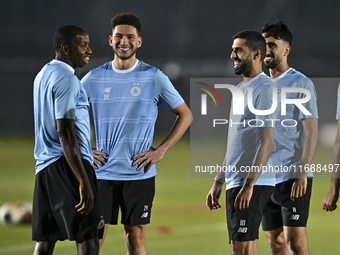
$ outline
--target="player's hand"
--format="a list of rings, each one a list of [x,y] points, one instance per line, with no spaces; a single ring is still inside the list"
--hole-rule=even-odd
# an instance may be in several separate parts
[[[149,150],[142,152],[133,156],[132,159],[133,161],[132,166],[138,165],[137,169],[136,170],[138,171],[144,168],[144,173],[147,173],[151,167],[153,165],[160,161],[164,156],[165,152],[160,149],[155,149],[151,147]]]
[[[94,196],[91,187],[89,183],[81,185],[80,183],[79,187],[80,199],[80,203],[77,205],[75,207],[79,213],[83,214],[85,213],[86,215],[90,213],[93,208],[94,204]]]
[[[293,201],[297,198],[302,197],[305,193],[306,195],[307,185],[307,178],[297,178],[293,184],[292,187],[291,191],[291,195],[290,199]]]
[[[335,210],[337,207],[336,203],[337,203],[339,196],[339,192],[335,192],[329,191],[326,195],[324,199],[323,198],[323,203],[322,207],[326,212]]]
[[[240,210],[245,209],[249,207],[250,201],[252,197],[253,191],[253,186],[243,186],[236,197],[234,205],[234,207],[236,210]]]
[[[98,164],[99,166],[103,166],[107,163],[108,159],[107,160],[108,154],[105,153],[101,151],[94,149],[92,149],[93,157],[93,161],[92,165],[94,169],[98,169]]]
[[[221,206],[219,203],[219,199],[221,195],[222,191],[222,188],[223,184],[215,180],[212,187],[209,192],[206,198],[206,205],[210,211],[211,210],[221,208]]]

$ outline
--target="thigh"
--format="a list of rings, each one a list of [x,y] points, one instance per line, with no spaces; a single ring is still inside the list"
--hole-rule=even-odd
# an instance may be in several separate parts
[[[123,202],[121,205],[122,214],[122,218],[121,223],[125,225],[141,225],[150,223],[151,213],[152,206],[155,193],[155,177],[143,180],[131,181],[127,181],[124,183],[123,194]]]
[[[234,205],[235,199],[241,188],[239,187],[227,190],[226,195],[227,219],[227,224],[228,228],[229,238],[232,241],[253,241],[258,239],[259,231],[259,227],[261,222],[264,204],[268,199],[274,187],[266,186],[256,185],[253,190],[253,194],[250,203],[249,208],[242,210],[235,210]]]
[[[255,241],[231,241],[231,246],[232,254],[253,255],[257,255],[258,254],[257,241],[258,240],[253,240]]]
[[[288,243],[292,243],[293,240],[295,242],[293,243],[298,243],[307,247],[307,242],[306,227],[289,227],[285,226],[284,229],[284,236]]]
[[[99,253],[99,240],[97,239],[89,239],[91,240],[87,240],[80,242],[76,242],[77,250],[77,254],[80,255],[87,255],[89,254],[94,255],[98,255]]]
[[[131,243],[132,240],[135,240],[141,242],[145,242],[146,237],[146,233],[147,225],[124,225],[124,228],[125,234]]]
[[[39,254],[52,255],[55,247],[56,241],[52,241],[44,242],[37,241],[35,247],[34,254]]]

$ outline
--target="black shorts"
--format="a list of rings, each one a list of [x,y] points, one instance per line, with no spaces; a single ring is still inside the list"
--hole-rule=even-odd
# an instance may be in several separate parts
[[[307,185],[307,189],[306,194],[298,198],[293,201],[290,198],[291,190],[294,180],[283,182],[276,185],[274,190],[270,198],[267,202],[264,208],[262,223],[263,230],[266,231],[274,230],[280,228],[284,226],[293,227],[306,227],[309,213],[310,200],[311,196],[312,186],[312,178],[308,178]]]
[[[64,156],[54,162],[39,172],[36,176],[33,201],[32,224],[32,239],[38,241],[52,241],[69,239],[79,242],[102,237],[104,223],[101,216],[100,209],[100,204],[98,199],[97,182],[94,170],[91,165],[87,160],[82,159],[83,164],[91,184],[95,199],[94,209],[87,215],[78,213],[75,207],[80,202],[79,187],[79,182],[66,160]]]
[[[259,185],[255,185],[253,189],[253,193],[250,202],[249,208],[241,210],[236,210],[234,207],[234,203],[237,195],[242,187],[238,187],[230,189],[226,191],[226,198],[227,220],[228,232],[230,241],[252,241],[258,239],[259,233],[259,227],[261,222],[262,216],[263,207],[271,194],[274,187],[272,186]]]
[[[117,224],[118,221],[119,207],[121,208],[121,223],[125,225],[138,225],[150,223],[151,211],[153,200],[155,193],[155,177],[143,180],[123,181],[102,180],[98,180],[98,187],[101,198],[102,210],[105,222],[111,224]]]

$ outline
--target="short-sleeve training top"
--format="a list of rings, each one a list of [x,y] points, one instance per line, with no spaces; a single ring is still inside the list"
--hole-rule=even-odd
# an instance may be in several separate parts
[[[273,165],[277,168],[276,175],[276,183],[280,183],[288,180],[297,178],[300,168],[304,144],[305,135],[302,123],[303,119],[313,118],[318,119],[317,96],[313,82],[304,75],[292,68],[289,69],[273,80],[273,84],[278,90],[278,107],[279,111],[275,128],[275,146],[271,156]],[[302,88],[308,90],[311,96],[310,101],[301,104],[310,114],[306,114],[294,104],[286,104],[286,115],[281,114],[281,94],[282,88]],[[293,99],[302,99],[306,97],[305,93],[292,92],[290,93],[286,93],[285,97],[290,100]],[[313,177],[313,173],[309,170],[308,177]]]
[[[137,172],[137,166],[132,166],[133,162],[131,158],[138,153],[148,150],[151,146],[153,139],[154,127],[158,112],[158,105],[161,104],[168,110],[174,109],[184,102],[182,98],[167,77],[158,69],[141,61],[137,60],[135,65],[129,69],[125,70],[118,70],[114,67],[113,62],[108,62],[101,66],[90,71],[82,80],[82,82],[86,91],[93,110],[94,123],[96,136],[97,149],[103,151],[109,155],[107,163],[103,167],[99,167],[96,173],[98,179],[111,180],[137,180],[149,178],[155,176],[156,172],[155,164],[146,174],[143,169]]]
[[[85,90],[79,80],[74,74],[74,68],[61,61],[54,60],[45,65],[37,75],[34,81],[34,101],[35,144],[34,154],[36,161],[36,174],[40,171],[63,156],[63,152],[57,131],[56,119],[74,119],[74,129],[82,159],[83,158],[92,163],[92,154],[90,142],[89,104],[87,98]]]
[[[240,115],[233,114],[233,107],[231,107],[229,123],[228,139],[226,157],[226,182],[227,186],[226,189],[229,189],[242,186],[249,171],[249,167],[251,167],[255,158],[256,153],[261,143],[259,133],[259,128],[264,127],[270,127],[274,128],[273,122],[270,120],[276,119],[277,112],[276,110],[272,113],[264,115],[253,114],[248,107],[248,100],[249,88],[252,88],[252,103],[255,109],[260,110],[270,110],[273,104],[273,86],[269,77],[262,72],[246,83],[242,82],[236,86],[243,91],[244,99],[244,114]],[[255,185],[262,185],[275,186],[275,175],[273,171],[263,171]],[[267,163],[268,170],[271,163],[270,158]]]

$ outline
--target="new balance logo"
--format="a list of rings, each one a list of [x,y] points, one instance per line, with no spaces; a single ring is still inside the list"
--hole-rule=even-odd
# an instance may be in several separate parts
[[[295,220],[295,221],[299,220],[299,215],[297,214],[292,214],[290,218],[290,220]]]
[[[148,212],[144,212],[141,217],[142,218],[147,218],[148,216]]]
[[[237,232],[240,233],[246,233],[247,231],[247,227],[240,227]]]

